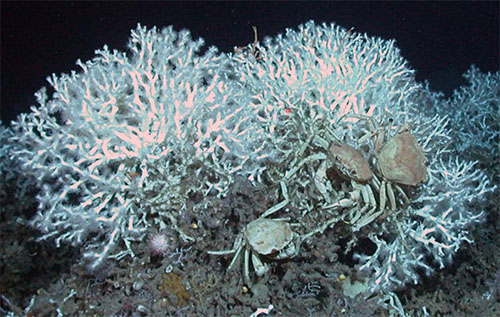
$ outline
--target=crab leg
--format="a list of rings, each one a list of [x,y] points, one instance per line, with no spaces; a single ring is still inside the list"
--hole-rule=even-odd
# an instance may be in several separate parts
[[[245,249],[244,258],[244,280],[248,287],[251,287],[252,285],[249,274],[249,264],[250,258],[249,260],[250,254],[250,249],[249,251],[246,247]]]
[[[396,204],[394,192],[392,187],[390,183],[387,183],[387,192],[391,207],[391,210],[394,211],[396,210]]]
[[[374,221],[377,218],[383,213],[383,211],[379,211],[377,212],[372,214],[368,216],[361,219],[358,223],[354,224],[353,229],[351,229],[355,232]]]
[[[234,244],[233,249],[236,252],[228,268],[230,270],[236,262],[237,260],[238,259],[243,247],[243,237],[241,234],[237,236]]]
[[[382,180],[381,186],[380,187],[379,198],[380,208],[379,208],[382,212],[385,208],[386,200],[386,185],[387,185],[385,180]]]
[[[223,255],[232,254],[236,252],[236,250],[224,250],[220,251],[207,251],[208,254],[215,255]]]
[[[242,250],[241,246],[240,248],[238,248],[228,268],[228,270],[230,270],[236,262],[239,257],[240,254]]]
[[[404,203],[410,205],[410,201],[408,197],[401,187],[397,185],[395,185],[396,190],[401,194],[403,199],[406,202]]]

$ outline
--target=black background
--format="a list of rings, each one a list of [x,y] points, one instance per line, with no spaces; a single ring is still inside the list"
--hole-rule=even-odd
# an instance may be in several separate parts
[[[283,33],[285,28],[293,28],[311,19],[317,22],[334,22],[344,27],[386,39],[394,39],[412,68],[417,70],[418,81],[430,80],[432,89],[448,93],[463,83],[462,75],[473,63],[483,71],[497,71],[499,67],[499,1],[485,2],[461,2],[457,1],[441,2],[313,2],[147,2],[9,2],[1,1],[1,119],[8,124],[18,113],[27,111],[35,102],[33,94],[40,88],[49,84],[44,80],[50,74],[68,73],[72,70],[80,70],[74,63],[79,58],[83,61],[91,59],[95,50],[106,44],[112,49],[125,50],[130,32],[139,22],[149,28],[173,25],[176,30],[187,29],[191,31],[194,38],[203,37],[207,46],[216,45],[220,51],[229,52],[236,46],[243,46],[253,41],[252,26],[257,26],[260,40],[265,37]]]

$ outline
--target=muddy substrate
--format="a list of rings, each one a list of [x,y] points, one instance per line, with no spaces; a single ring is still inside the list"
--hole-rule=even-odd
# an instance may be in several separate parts
[[[232,270],[227,270],[233,255],[208,255],[207,250],[231,250],[234,240],[245,224],[251,222],[276,202],[267,200],[266,190],[243,183],[235,187],[224,200],[197,201],[179,221],[182,230],[197,241],[189,244],[178,242],[173,251],[164,256],[152,255],[147,240],[134,245],[135,258],[128,257],[118,261],[110,260],[90,273],[86,263],[81,263],[78,251],[68,246],[55,249],[51,243],[35,243],[33,237],[36,233],[14,217],[1,219],[1,250],[0,312],[14,311],[17,315],[38,316],[149,316],[249,316],[261,309],[261,316],[386,316],[388,312],[376,304],[376,299],[366,300],[359,296],[354,298],[344,295],[343,283],[357,279],[350,253],[346,254],[347,240],[338,238],[346,234],[338,234],[343,228],[336,226],[304,242],[297,257],[278,261],[263,258],[270,266],[269,272],[259,279],[251,272],[252,286],[244,284],[242,256]],[[474,231],[475,244],[464,246],[457,256],[454,264],[429,278],[423,278],[420,284],[406,289],[398,293],[406,312],[413,316],[423,315],[423,307],[432,316],[487,316],[500,315],[499,225],[498,211],[491,211],[487,222]],[[308,216],[302,217],[297,210],[287,209],[286,216],[300,218],[300,232],[304,233],[314,228],[326,218]],[[29,306],[29,312],[23,312],[23,308]],[[279,213],[272,217],[285,216]]]

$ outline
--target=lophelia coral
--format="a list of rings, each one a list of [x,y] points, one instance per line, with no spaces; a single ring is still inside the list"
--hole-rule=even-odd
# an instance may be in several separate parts
[[[193,41],[187,31],[175,32],[171,26],[160,31],[139,26],[132,31],[128,54],[103,48],[92,61],[78,62],[81,71],[48,78],[54,92],[50,99],[45,88],[36,93],[39,106],[20,116],[9,139],[16,147],[1,147],[20,163],[24,174],[33,176],[40,191],[38,212],[31,223],[44,233],[41,239],[54,238],[57,244],[64,242],[82,246],[84,256],[94,268],[106,259],[135,256],[130,244],[144,238],[148,227],[160,232],[171,227],[185,242],[193,239],[184,233],[177,220],[186,210],[186,201],[195,196],[224,196],[237,175],[270,187],[269,196],[281,202],[273,210],[289,206],[314,219],[328,217],[352,230],[345,237],[353,248],[362,236],[375,244],[374,254],[356,254],[357,267],[364,276],[367,292],[389,292],[419,280],[418,270],[428,274],[433,271],[432,261],[440,267],[449,264],[461,244],[470,241],[466,228],[481,221],[483,213],[478,202],[495,188],[474,162],[458,157],[449,145],[467,133],[457,129],[456,124],[468,116],[450,117],[442,110],[446,102],[418,82],[394,43],[329,24],[309,22],[263,42],[251,44],[247,49],[260,54],[245,54],[245,49],[231,54],[219,54],[214,47],[201,54],[202,40]],[[471,70],[472,89],[457,93],[452,102],[469,104],[479,95],[487,106],[498,109],[494,80]],[[358,177],[338,155],[330,153],[333,149],[346,149],[361,162],[370,177]],[[385,156],[384,146],[398,148],[401,142],[412,151],[416,171],[403,164],[392,164],[407,153],[396,150]],[[488,131],[481,140],[487,145],[497,139],[498,131]],[[332,180],[326,171],[335,165],[344,178]],[[474,120],[495,127],[495,121],[479,113]],[[430,104],[438,111],[429,116],[424,109]],[[394,177],[394,169],[406,175]]]

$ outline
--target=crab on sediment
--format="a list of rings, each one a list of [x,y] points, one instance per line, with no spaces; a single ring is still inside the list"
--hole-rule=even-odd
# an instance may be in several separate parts
[[[250,260],[257,276],[263,276],[269,269],[269,265],[261,260],[262,255],[277,260],[291,258],[297,255],[298,251],[298,247],[297,243],[299,236],[291,230],[290,226],[286,221],[289,219],[273,219],[259,218],[247,224],[243,231],[236,237],[232,250],[214,251],[208,251],[209,254],[218,255],[234,254],[233,258],[228,268],[229,269],[233,268],[243,250],[244,256],[243,270],[245,282],[250,288],[252,284],[250,278]]]

